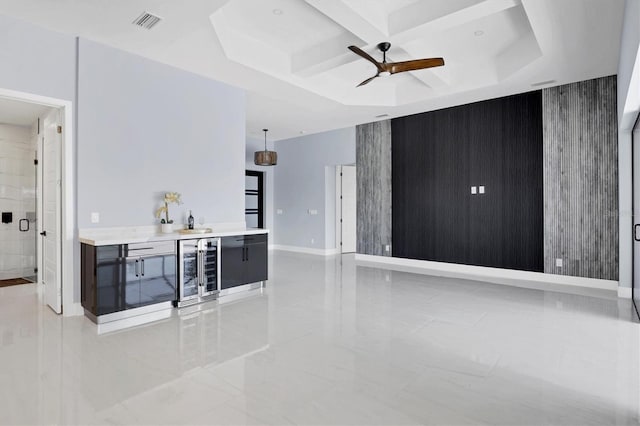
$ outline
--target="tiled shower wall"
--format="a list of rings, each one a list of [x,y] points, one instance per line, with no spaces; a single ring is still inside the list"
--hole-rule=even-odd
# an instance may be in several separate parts
[[[37,137],[32,128],[0,124],[0,212],[13,212],[13,219],[11,223],[0,223],[0,280],[34,275],[34,269],[36,265],[36,243],[35,239],[36,227],[35,221],[36,203],[36,175],[34,163]],[[29,232],[20,232],[19,227],[20,219],[25,219],[30,215],[33,220],[29,222]]]

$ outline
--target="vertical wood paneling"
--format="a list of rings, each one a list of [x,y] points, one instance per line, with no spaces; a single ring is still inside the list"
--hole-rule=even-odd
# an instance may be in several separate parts
[[[618,230],[617,103],[616,77],[612,76],[543,90],[544,152],[544,198],[545,220],[544,247],[544,270],[548,273],[614,280],[618,280]],[[557,258],[563,259],[563,267],[556,267]]]
[[[356,126],[357,188],[357,253],[373,255],[391,256],[391,251],[387,252],[383,249],[386,244],[391,245],[391,218],[392,214],[391,193],[391,121],[387,120]]]
[[[543,272],[542,108],[540,91],[405,117],[392,120],[393,185],[392,195],[393,211],[392,215],[394,256],[417,259]],[[486,194],[471,195],[470,187],[486,186]]]

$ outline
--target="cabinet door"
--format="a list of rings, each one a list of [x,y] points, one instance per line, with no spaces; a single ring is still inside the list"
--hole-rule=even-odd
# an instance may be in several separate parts
[[[244,245],[244,236],[233,236],[231,237],[223,237],[221,240],[221,289],[231,288],[246,283],[245,276]]]
[[[121,263],[123,267],[123,273],[120,285],[121,306],[119,310],[131,309],[140,306],[140,284],[141,264],[139,258],[127,257],[129,258],[122,258]]]
[[[174,301],[176,298],[176,257],[173,253],[168,255],[147,256],[140,258],[140,306],[169,301]]]
[[[251,242],[248,237],[245,246],[245,283],[252,283],[267,280],[267,242]]]
[[[88,309],[95,315],[101,315],[115,312],[121,310],[123,301],[121,283],[126,280],[125,273],[125,259],[123,256],[123,246],[117,245],[111,246],[103,246],[95,247],[95,281],[89,284],[95,286],[94,302],[87,301],[92,304],[84,307]]]

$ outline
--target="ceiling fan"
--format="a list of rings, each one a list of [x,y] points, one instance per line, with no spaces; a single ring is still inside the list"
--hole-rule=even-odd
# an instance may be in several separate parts
[[[361,82],[357,87],[367,84],[377,77],[390,75],[402,72],[412,71],[436,67],[443,66],[444,62],[443,58],[431,58],[414,60],[399,62],[386,62],[386,53],[389,49],[391,45],[389,42],[382,42],[377,45],[378,49],[383,53],[383,61],[379,62],[377,61],[361,49],[356,46],[349,46],[348,49],[375,65],[377,69],[377,74]]]

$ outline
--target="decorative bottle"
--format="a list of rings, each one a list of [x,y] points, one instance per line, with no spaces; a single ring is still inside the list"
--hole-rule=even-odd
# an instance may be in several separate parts
[[[191,209],[190,212],[188,219],[188,229],[192,230],[193,228],[194,230],[194,217],[192,215]]]

